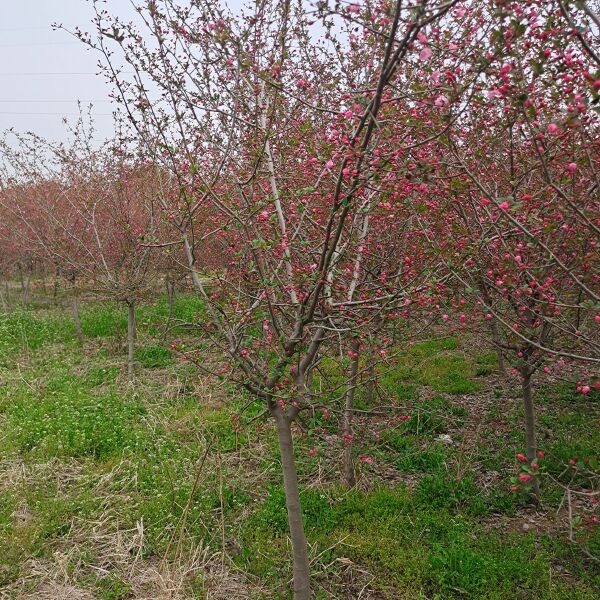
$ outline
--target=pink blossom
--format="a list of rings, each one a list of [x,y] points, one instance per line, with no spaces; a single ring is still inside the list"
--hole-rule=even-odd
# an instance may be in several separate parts
[[[554,123],[550,123],[547,128],[548,133],[553,135],[557,133],[559,129],[559,127]]]
[[[449,101],[447,97],[445,95],[441,95],[436,98],[434,102],[435,106],[441,108],[445,107],[449,105]]]
[[[519,479],[522,483],[526,483],[532,479],[532,476],[528,474],[521,474],[520,476],[519,474]]]
[[[567,169],[569,173],[573,174],[577,170],[577,166],[576,163],[572,162],[567,165]]]
[[[589,385],[584,385],[581,390],[584,395],[590,394],[589,393],[591,389]]]
[[[519,461],[524,462],[528,462],[526,456],[522,453],[518,453],[516,456]]]
[[[334,166],[334,162],[331,160],[330,160],[326,163],[326,167],[329,169],[332,169]]]
[[[424,47],[421,51],[419,55],[419,60],[423,62],[427,61],[431,58],[432,54],[432,50],[428,47]]]
[[[503,201],[503,202],[499,204],[499,206],[502,210],[507,211],[509,210],[510,206],[508,202],[507,201]]]

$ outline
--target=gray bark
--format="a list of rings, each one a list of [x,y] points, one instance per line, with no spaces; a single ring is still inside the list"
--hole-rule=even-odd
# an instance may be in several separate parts
[[[309,600],[311,595],[310,584],[310,568],[299,493],[297,472],[295,466],[293,442],[291,430],[291,420],[278,407],[272,411],[276,421],[279,446],[282,465],[284,487],[293,557],[293,600]]]
[[[531,376],[531,372],[525,371],[522,378],[522,393],[524,405],[525,419],[526,447],[526,456],[530,466],[536,461],[537,455],[536,433],[534,403],[532,395]],[[532,487],[533,495],[536,502],[539,500],[540,489],[539,488],[539,480],[533,472]]]

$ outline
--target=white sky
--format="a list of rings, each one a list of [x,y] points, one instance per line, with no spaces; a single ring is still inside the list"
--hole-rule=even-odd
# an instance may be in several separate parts
[[[86,104],[92,100],[99,137],[109,137],[112,131],[111,105],[108,98],[109,89],[101,77],[96,76],[97,68],[97,57],[64,31],[52,31],[51,23],[60,22],[71,28],[77,25],[90,30],[91,9],[86,0],[0,0],[0,131],[12,127],[20,131],[30,130],[54,140],[64,139],[63,117],[74,119],[77,112],[77,99]],[[108,8],[130,9],[128,0],[109,0]]]
[[[63,118],[76,119],[78,99],[85,106],[92,101],[98,139],[111,137],[113,131],[111,114],[112,106],[108,98],[109,88],[102,77],[97,76],[97,56],[64,31],[52,31],[51,24],[58,21],[70,29],[77,25],[86,30],[90,30],[91,8],[87,0],[0,0],[0,132],[12,127],[19,131],[29,130],[54,141],[66,139]],[[107,10],[124,18],[132,17],[134,13],[129,0],[107,0],[105,6]],[[231,0],[228,4],[233,7],[241,4],[240,0]]]

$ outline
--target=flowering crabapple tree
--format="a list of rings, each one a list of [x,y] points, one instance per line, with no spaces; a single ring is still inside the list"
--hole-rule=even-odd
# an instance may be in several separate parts
[[[19,226],[15,230],[19,242],[25,241],[35,254],[57,265],[61,273],[75,286],[75,282],[89,292],[125,303],[128,308],[128,353],[127,370],[129,379],[133,378],[135,326],[135,304],[151,283],[151,259],[155,251],[151,246],[144,245],[144,241],[153,239],[157,221],[154,209],[154,169],[151,164],[128,157],[121,150],[108,146],[93,150],[90,138],[82,128],[77,128],[72,144],[55,146],[33,134],[15,135],[14,141],[4,143],[5,163],[11,174],[3,185],[2,205]],[[81,332],[75,292],[74,316],[79,336]]]
[[[451,42],[457,54],[465,11],[450,12],[458,2],[421,1],[407,7],[400,1],[313,7],[289,2],[263,2],[234,17],[218,4],[202,0],[188,3],[153,0],[139,4],[137,23],[123,23],[103,9],[97,1],[94,33],[73,32],[100,53],[101,64],[131,122],[132,137],[168,176],[161,181],[160,208],[174,228],[162,245],[182,244],[196,289],[206,303],[204,334],[227,361],[223,371],[245,388],[276,422],[293,553],[294,597],[299,600],[310,597],[310,571],[294,458],[292,425],[304,411],[318,409],[321,402],[308,383],[320,355],[336,352],[339,334],[351,340],[354,354],[362,331],[384,309],[391,312],[416,289],[422,289],[421,282],[408,282],[409,271],[394,263],[402,243],[386,255],[385,245],[395,233],[408,234],[403,211],[394,215],[394,201],[384,206],[385,219],[374,214],[382,188],[393,188],[420,137],[440,135],[437,122],[420,131],[417,111],[428,107],[402,95],[401,89],[415,81],[432,53],[426,33],[430,28],[439,42]],[[225,266],[208,275],[190,233],[198,240],[211,240],[225,255]],[[372,213],[375,224],[390,223],[386,231],[372,230],[368,222]],[[391,117],[405,116],[404,126],[391,127]],[[356,367],[349,372],[349,391],[356,386]],[[378,150],[390,135],[386,156]]]
[[[530,2],[526,8],[505,2],[496,17],[500,20],[490,39],[489,67],[468,112],[456,122],[446,139],[441,140],[437,153],[447,152],[443,170],[447,183],[443,218],[452,220],[452,226],[445,229],[444,254],[449,268],[479,310],[472,314],[493,324],[493,341],[509,358],[520,378],[525,418],[525,460],[529,468],[519,479],[537,498],[540,484],[535,474],[539,460],[536,437],[532,377],[538,369],[550,370],[552,362],[561,358],[572,362],[597,364],[600,360],[598,332],[599,295],[598,240],[600,208],[598,197],[599,121],[595,106],[600,85],[591,56],[580,47],[580,33],[573,32],[558,5],[551,2]],[[589,385],[579,385],[584,394],[590,391]]]
[[[0,303],[5,311],[11,304],[11,292],[9,281],[18,275],[21,289],[21,302],[25,307],[29,304],[31,285],[31,279],[35,272],[36,266],[43,266],[43,264],[27,242],[19,239],[15,232],[17,220],[13,214],[5,208],[7,194],[4,185],[0,182],[0,240],[2,244],[2,255],[0,259],[0,273],[4,280],[4,291],[1,295]]]
[[[76,232],[81,229],[81,222],[71,218],[72,214],[65,205],[60,187],[56,182],[49,179],[45,180],[41,175],[30,170],[11,144],[9,151],[5,145],[5,166],[9,167],[2,178],[3,192],[0,201],[6,224],[12,224],[6,228],[4,238],[4,247],[9,248],[13,246],[29,253],[33,259],[42,260],[54,266],[57,276],[62,276],[69,285],[72,302],[71,306],[76,333],[79,343],[84,344],[79,313],[79,296],[76,283],[78,270],[64,258],[72,248],[71,241]],[[60,221],[47,218],[47,209],[51,205],[53,214],[61,214]],[[26,151],[28,156],[36,156],[30,147]],[[55,301],[58,282],[55,280]],[[36,168],[34,162],[32,168]]]

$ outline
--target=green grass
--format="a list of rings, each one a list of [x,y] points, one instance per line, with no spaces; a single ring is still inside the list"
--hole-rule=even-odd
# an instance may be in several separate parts
[[[135,360],[140,363],[143,367],[150,368],[158,368],[167,366],[173,364],[172,352],[166,347],[159,345],[147,345],[140,348],[135,352]]]
[[[114,336],[118,334],[124,334],[127,330],[127,309],[124,304],[107,303],[87,304],[83,304],[81,311],[81,321],[83,333],[85,337],[93,338]]]
[[[0,316],[0,588],[15,591],[25,581],[35,593],[38,576],[32,565],[46,565],[53,578],[67,577],[71,584],[105,600],[135,598],[139,581],[131,574],[134,564],[152,569],[165,557],[185,564],[199,547],[217,558],[224,546],[229,559],[266,593],[261,597],[289,600],[290,561],[286,511],[274,428],[256,419],[265,408],[229,386],[195,387],[199,374],[162,340],[168,314],[165,298],[155,304],[141,303],[137,310],[136,361],[140,368],[132,386],[124,378],[126,315],[124,306],[100,303],[81,306],[86,345],[78,348],[68,311],[35,309]],[[360,488],[349,492],[340,486],[338,415],[325,420],[321,411],[307,417],[305,434],[297,432],[295,443],[305,524],[310,545],[318,599],[356,597],[365,584],[372,596],[384,599],[597,599],[600,569],[584,552],[600,555],[600,535],[577,528],[575,545],[566,541],[565,524],[554,515],[562,499],[561,488],[547,477],[543,481],[543,505],[535,516],[551,526],[523,530],[522,523],[531,514],[524,496],[510,492],[510,481],[516,470],[515,453],[523,450],[522,410],[516,388],[498,387],[487,404],[473,405],[464,400],[493,385],[485,378],[497,370],[495,353],[474,354],[465,341],[449,338],[417,344],[397,355],[389,368],[379,365],[379,398],[386,406],[394,404],[384,416],[357,419],[356,455],[372,457],[372,463],[356,461]],[[543,472],[559,478],[565,460],[577,456],[577,470],[569,474],[582,488],[588,484],[583,467],[592,467],[600,445],[597,423],[600,407],[595,397],[584,400],[571,384],[542,387],[536,391]],[[326,404],[341,396],[347,360],[324,360],[312,383]],[[183,325],[203,317],[203,303],[182,293],[176,301],[172,334],[197,345]],[[210,580],[199,566],[184,580],[185,595],[203,598]],[[110,536],[125,540],[124,562],[111,563]],[[243,408],[247,426],[236,432],[230,413]],[[356,398],[357,408],[369,410],[361,387]],[[449,434],[452,443],[445,443],[439,434]]]
[[[438,392],[453,394],[462,394],[474,392],[480,390],[480,384],[472,378],[476,373],[474,366],[467,358],[455,338],[446,338],[442,339],[417,343],[407,351],[399,352],[394,359],[394,367],[385,371],[382,375],[382,386],[387,390],[395,392],[401,400],[413,400],[418,385],[426,385]]]
[[[25,395],[14,398],[5,410],[4,432],[7,446],[22,455],[31,453],[45,457],[68,456],[74,457],[89,456],[103,458],[127,449],[134,448],[139,441],[138,429],[141,417],[146,411],[139,402],[126,399],[112,393],[101,396],[92,396],[68,384],[64,389],[62,381],[50,386],[44,395]]]
[[[562,551],[558,558],[550,537],[543,536],[538,539],[533,535],[491,533],[483,530],[473,517],[458,513],[445,501],[439,504],[420,492],[411,493],[404,488],[389,489],[381,488],[369,493],[332,491],[330,495],[305,489],[302,494],[308,538],[311,542],[326,550],[320,559],[325,563],[344,558],[364,566],[375,579],[370,584],[387,598],[398,598],[396,590],[402,590],[403,597],[478,598],[568,598],[570,593],[576,598],[595,598],[594,577],[589,575],[576,552]],[[284,497],[280,488],[274,488],[257,512],[245,523],[243,535],[243,550],[238,557],[239,564],[260,577],[286,578],[290,572],[280,560],[286,530]],[[581,578],[577,583],[552,581],[545,577],[557,559]],[[343,544],[332,546],[338,540],[344,540]]]
[[[36,350],[49,342],[66,342],[74,336],[74,327],[69,321],[65,321],[64,316],[50,313],[39,315],[29,311],[17,310],[10,313],[0,313],[0,364],[6,364],[8,360],[21,351]]]

